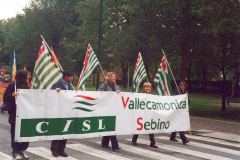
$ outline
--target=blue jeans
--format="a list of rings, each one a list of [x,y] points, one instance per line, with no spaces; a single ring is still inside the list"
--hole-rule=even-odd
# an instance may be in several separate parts
[[[14,141],[15,133],[15,121],[16,115],[14,114],[9,114],[9,122],[11,126],[10,131],[11,135],[11,139],[12,153],[18,153],[23,150],[26,150],[28,148],[29,144],[29,142],[16,142]]]

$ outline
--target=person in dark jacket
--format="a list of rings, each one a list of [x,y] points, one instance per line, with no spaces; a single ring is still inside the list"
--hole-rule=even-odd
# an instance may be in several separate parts
[[[28,71],[24,70],[19,70],[16,75],[16,81],[14,82],[11,82],[6,89],[4,95],[4,102],[5,102],[10,106],[11,106],[8,112],[9,116],[9,120],[8,120],[11,126],[10,133],[11,131],[11,138],[12,156],[17,160],[21,160],[22,158],[27,159],[29,159],[28,155],[27,155],[25,150],[28,148],[29,144],[29,142],[20,142],[22,143],[16,142],[14,140],[15,134],[16,108],[15,96],[18,96],[19,94],[15,89],[15,84],[16,82],[16,89],[29,89],[29,87],[27,81]]]
[[[57,82],[52,85],[51,89],[55,89],[58,92],[60,92],[60,90],[74,90],[74,89],[71,84],[74,78],[73,77],[74,73],[72,71],[68,70],[64,70],[63,73],[63,78]],[[68,157],[68,155],[65,151],[66,143],[67,143],[67,139],[63,139],[65,140],[53,140],[51,143],[51,150],[52,154],[54,157],[58,157],[59,155],[64,157]]]
[[[98,89],[98,91],[116,91],[118,93],[123,90],[117,85],[116,84],[116,74],[113,72],[108,72],[106,75],[104,84],[101,85]],[[112,149],[113,151],[122,149],[119,147],[117,139],[115,135],[111,135],[113,136],[103,136],[102,141],[102,147],[106,148],[110,148],[109,146],[109,142],[111,138]]]
[[[150,93],[152,89],[152,84],[150,82],[146,82],[143,84],[143,88],[144,92],[142,93],[150,94]],[[155,143],[155,141],[154,134],[149,134],[150,141],[151,143],[150,142],[150,147],[157,148],[158,148]],[[134,134],[136,135],[133,135],[132,140],[133,145],[137,145],[137,142],[136,142],[138,138],[138,134]]]
[[[183,81],[182,80],[179,84],[179,91],[176,91],[175,95],[186,94],[188,95],[187,84]],[[185,132],[179,132],[180,136],[181,139],[183,144],[185,144],[189,142],[190,142],[186,137],[184,133]],[[172,132],[171,137],[170,135],[170,140],[173,141],[178,141],[176,138],[176,136],[177,132]]]

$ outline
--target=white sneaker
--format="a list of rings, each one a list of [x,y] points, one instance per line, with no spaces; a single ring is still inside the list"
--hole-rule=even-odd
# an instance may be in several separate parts
[[[22,156],[18,153],[12,153],[14,159],[17,160],[22,160]]]
[[[22,150],[19,154],[26,160],[30,159],[29,158],[29,156],[27,155],[25,150]]]

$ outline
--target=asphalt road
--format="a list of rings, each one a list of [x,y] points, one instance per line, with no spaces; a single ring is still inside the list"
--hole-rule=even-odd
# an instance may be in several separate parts
[[[126,136],[117,136],[119,145],[122,149],[118,151],[111,151],[111,149],[106,149],[101,147],[101,137],[85,139],[68,139],[66,151],[70,157],[66,158],[61,157],[57,158],[53,157],[49,149],[51,143],[50,141],[36,142],[31,142],[27,152],[31,160],[53,160],[57,159],[62,160],[64,159],[69,160],[95,160],[104,159],[115,160],[123,159],[130,160],[130,159],[134,160],[165,159],[179,159],[194,160],[207,159],[216,160],[214,159],[223,160],[233,159],[240,160],[240,143],[222,140],[206,137],[187,135],[188,138],[191,142],[185,145],[182,144],[179,137],[176,138],[180,140],[176,142],[169,141],[169,134],[165,133],[155,134],[156,145],[160,148],[157,149],[149,147],[150,142],[148,135],[140,135],[138,141],[138,145],[136,146],[132,145],[131,141],[132,135]],[[0,160],[12,160],[11,156],[10,133],[10,126],[8,123],[8,114],[0,114]]]

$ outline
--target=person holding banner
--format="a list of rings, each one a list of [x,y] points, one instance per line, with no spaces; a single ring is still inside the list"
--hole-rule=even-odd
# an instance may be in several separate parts
[[[188,96],[187,84],[183,81],[182,80],[179,84],[179,91],[175,91],[177,92],[174,94],[178,95],[183,94],[187,94]],[[183,144],[185,144],[189,142],[190,142],[186,137],[184,133],[185,132],[179,132],[181,140],[182,140]],[[170,135],[170,140],[173,141],[178,141],[176,138],[176,136],[177,132],[172,132],[171,137]]]
[[[99,87],[97,91],[116,91],[118,93],[123,90],[117,85],[116,84],[116,74],[113,72],[108,72],[106,75],[104,84],[103,84]],[[113,136],[103,136],[102,141],[102,147],[106,148],[110,148],[109,146],[109,142],[111,138],[112,149],[113,151],[122,149],[119,147],[117,139],[115,135],[111,135]]]
[[[74,90],[74,89],[71,84],[74,78],[73,77],[74,73],[72,71],[68,70],[64,70],[63,73],[63,78],[61,79],[57,82],[52,85],[51,89],[55,89],[58,92],[60,92],[60,90]],[[68,139],[63,139],[65,140],[53,140],[51,143],[51,150],[52,154],[54,157],[58,157],[59,155],[63,157],[68,157],[68,154],[64,151],[66,146],[67,140]]]
[[[16,80],[15,82],[11,82],[6,89],[4,95],[4,102],[9,103],[7,104],[11,107],[10,108],[8,111],[9,116],[9,120],[8,120],[11,126],[10,133],[11,131],[11,138],[12,156],[17,160],[21,160],[22,158],[27,159],[29,159],[28,155],[27,155],[25,150],[28,148],[29,144],[29,142],[20,142],[22,143],[16,142],[14,140],[15,134],[15,130],[16,112],[16,105],[15,96],[18,96],[19,94],[20,93],[16,92],[16,89],[30,89],[27,82],[28,71],[24,70],[19,70],[16,75]]]
[[[143,85],[143,91],[144,89],[143,93],[150,94],[152,88],[152,84],[149,82],[145,82]],[[150,141],[151,143],[150,142],[150,147],[157,148],[158,148],[155,143],[155,141],[154,134],[149,134]],[[133,135],[132,140],[133,145],[137,145],[138,134],[134,134],[136,135]]]

